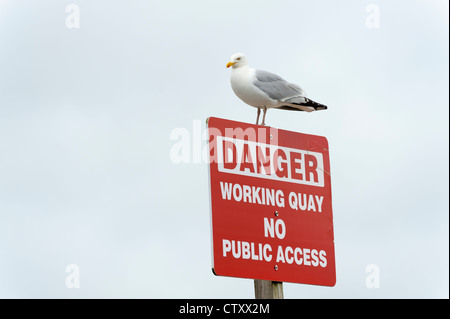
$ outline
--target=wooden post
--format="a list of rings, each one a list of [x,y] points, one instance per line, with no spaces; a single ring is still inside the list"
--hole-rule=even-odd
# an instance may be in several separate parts
[[[254,281],[255,293],[255,299],[284,299],[283,288],[283,283],[281,282],[263,280],[259,280],[255,279]]]

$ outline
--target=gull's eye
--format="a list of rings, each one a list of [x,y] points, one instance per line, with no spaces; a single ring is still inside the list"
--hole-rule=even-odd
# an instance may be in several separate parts
[[[239,60],[238,61],[242,59],[239,57],[235,60]]]

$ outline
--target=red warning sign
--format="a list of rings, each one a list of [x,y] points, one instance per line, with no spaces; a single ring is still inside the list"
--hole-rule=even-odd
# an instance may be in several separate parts
[[[331,286],[336,283],[330,169],[328,143],[325,137],[305,134],[211,117],[208,121],[209,147],[209,169],[212,239],[213,271],[216,275]]]

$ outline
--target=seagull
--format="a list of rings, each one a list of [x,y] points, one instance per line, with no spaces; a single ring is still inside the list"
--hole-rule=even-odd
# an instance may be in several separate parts
[[[327,106],[316,102],[306,97],[306,93],[299,85],[287,82],[284,79],[277,75],[266,71],[250,68],[246,56],[241,53],[236,53],[231,56],[230,61],[226,64],[227,68],[232,67],[230,79],[232,89],[237,96],[245,103],[257,108],[257,114],[256,125],[258,125],[261,109],[263,110],[263,117],[261,125],[265,126],[265,119],[266,113],[269,108],[274,108],[286,110],[304,111],[309,112],[320,110],[326,110]]]

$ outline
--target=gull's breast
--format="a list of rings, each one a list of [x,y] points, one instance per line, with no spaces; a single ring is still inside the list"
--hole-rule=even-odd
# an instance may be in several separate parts
[[[232,88],[236,95],[244,102],[252,106],[257,107],[261,107],[265,106],[269,107],[277,104],[277,101],[272,99],[265,93],[257,88],[253,83],[255,79],[255,72],[253,69],[245,68],[239,68],[237,69],[233,69],[231,73],[231,78],[230,80]]]

